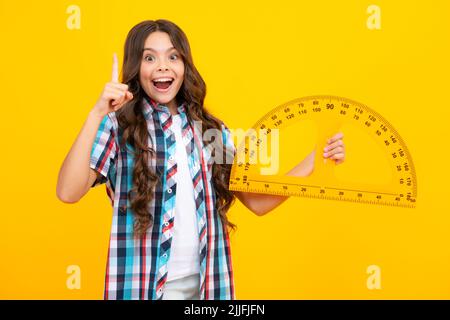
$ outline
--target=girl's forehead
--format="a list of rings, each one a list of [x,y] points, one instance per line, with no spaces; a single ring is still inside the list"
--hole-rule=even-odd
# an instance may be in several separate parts
[[[162,49],[163,50],[167,50],[167,48],[173,47],[173,45],[169,36],[167,33],[163,32],[155,31],[157,32],[153,32],[146,38],[145,43],[145,47],[154,49],[157,51]]]

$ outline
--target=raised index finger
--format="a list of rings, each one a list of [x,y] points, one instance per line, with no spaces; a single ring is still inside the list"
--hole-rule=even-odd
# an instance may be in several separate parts
[[[119,81],[118,76],[119,78],[118,71],[118,62],[116,53],[114,53],[113,58],[112,78],[112,82],[118,83]]]

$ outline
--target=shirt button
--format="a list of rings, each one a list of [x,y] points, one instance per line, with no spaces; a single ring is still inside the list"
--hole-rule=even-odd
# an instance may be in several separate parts
[[[169,159],[171,161],[173,161],[174,157],[172,156],[170,156]]]
[[[169,194],[172,193],[172,189],[170,187],[167,191]]]
[[[165,222],[164,224],[165,226],[169,226],[169,222]]]

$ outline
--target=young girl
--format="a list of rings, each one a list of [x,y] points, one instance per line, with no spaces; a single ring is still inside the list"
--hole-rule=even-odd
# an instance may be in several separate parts
[[[226,213],[236,197],[255,214],[264,215],[289,197],[237,192],[228,190],[229,173],[235,151],[229,128],[205,109],[203,104],[206,93],[205,83],[194,65],[186,35],[178,26],[166,20],[140,22],[130,30],[125,43],[122,84],[118,79],[118,62],[114,55],[112,81],[106,84],[100,97],[90,113],[60,170],[57,187],[57,196],[63,202],[76,203],[93,187],[105,183],[113,208],[113,217],[108,254],[104,295],[104,299],[235,299],[233,272],[228,231],[236,227],[227,218]],[[344,159],[343,135],[338,133],[328,141],[328,151],[324,156],[341,163]],[[216,151],[221,149],[227,161],[214,163],[208,141],[203,141],[202,132],[211,129],[220,130],[221,138],[214,142]],[[313,154],[288,173],[291,175],[306,175],[311,169]]]

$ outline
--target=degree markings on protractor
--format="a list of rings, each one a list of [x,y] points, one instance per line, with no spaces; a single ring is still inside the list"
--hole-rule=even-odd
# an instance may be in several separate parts
[[[282,195],[302,196],[312,198],[327,199],[407,207],[415,207],[417,192],[417,184],[415,171],[412,159],[405,143],[393,126],[379,114],[365,105],[346,98],[334,96],[311,96],[293,100],[277,107],[269,112],[257,122],[247,134],[245,139],[238,144],[237,155],[241,154],[241,157],[236,156],[231,172],[229,190]],[[326,145],[326,140],[339,131],[342,126],[347,123],[358,127],[370,136],[380,147],[389,164],[392,178],[390,182],[381,186],[368,183],[350,183],[342,184],[333,173],[336,166],[332,160],[323,161],[322,150]],[[269,141],[272,132],[276,127],[282,135],[283,129],[295,124],[299,124],[303,120],[315,120],[318,129],[317,144],[314,162],[314,170],[309,176],[301,177],[295,177],[283,175],[261,175],[258,165],[250,161],[255,155],[254,149],[249,147],[249,142],[257,141],[257,148],[261,148],[261,139],[255,136],[255,132],[262,132]]]

